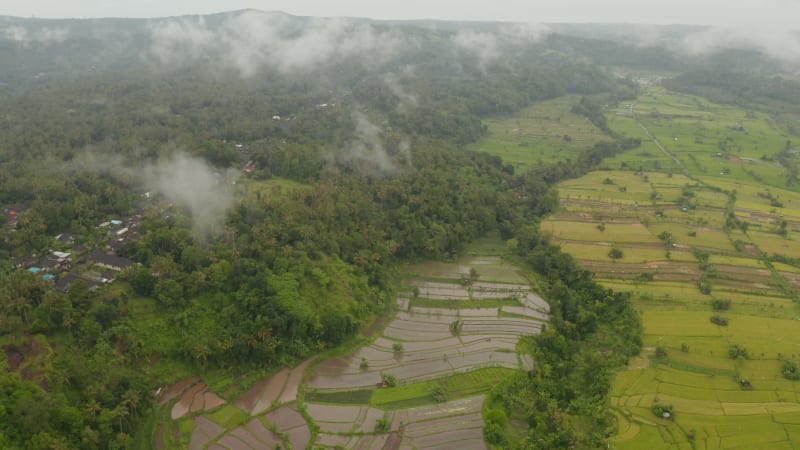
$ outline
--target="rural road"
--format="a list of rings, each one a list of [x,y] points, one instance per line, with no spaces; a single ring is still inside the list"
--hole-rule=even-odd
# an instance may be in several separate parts
[[[634,112],[635,102],[633,102],[629,107],[630,113],[638,125],[644,130],[647,135],[658,148],[668,157],[675,162],[676,165],[681,168],[684,175],[688,175],[689,174],[688,170],[684,164],[675,156],[664,147],[660,142],[649,130],[638,118]]]

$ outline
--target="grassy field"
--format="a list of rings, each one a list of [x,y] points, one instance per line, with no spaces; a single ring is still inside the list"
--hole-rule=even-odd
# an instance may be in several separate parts
[[[604,284],[617,290],[630,292],[643,321],[645,350],[626,370],[618,374],[611,401],[618,423],[618,434],[610,441],[614,449],[800,448],[800,381],[787,380],[782,374],[783,360],[800,360],[800,312],[795,301],[800,285],[797,267],[770,261],[773,254],[800,259],[800,197],[797,186],[787,186],[787,171],[776,159],[791,141],[800,141],[767,115],[649,86],[634,103],[627,101],[606,111],[609,127],[622,135],[641,138],[644,145],[604,161],[598,171],[559,184],[560,211],[540,224],[566,252],[571,253]],[[495,123],[486,142],[507,143],[511,125],[524,130],[523,121],[506,120],[504,129]],[[496,146],[483,149],[504,157],[506,163],[518,163],[518,153],[503,154]],[[669,419],[653,413],[653,405],[672,405]],[[746,350],[746,356],[731,357],[732,346]],[[712,323],[712,316],[727,318],[727,326]],[[612,258],[611,249],[622,251]]]
[[[613,288],[631,292],[643,319],[646,351],[617,377],[612,399],[620,428],[611,445],[621,449],[662,448],[794,448],[800,445],[795,423],[800,409],[800,383],[782,377],[782,361],[800,358],[800,313],[792,300],[796,286],[781,281],[782,273],[792,273],[793,267],[772,268],[766,256],[776,253],[792,257],[800,256],[792,224],[797,219],[800,195],[786,186],[786,170],[773,160],[791,137],[764,114],[716,104],[695,97],[675,94],[656,88],[635,102],[636,118],[616,114],[626,108],[608,112],[609,124],[620,133],[650,140],[637,120],[682,164],[677,166],[664,152],[647,145],[604,162],[605,166],[626,172],[597,172],[559,187],[564,206],[558,215],[543,223],[543,228],[565,222],[552,233],[569,249],[571,245],[581,250],[575,255],[589,265],[607,261],[604,232],[623,233],[609,226],[614,221],[631,222],[631,214],[617,214],[603,203],[629,204],[631,200],[637,202],[636,221],[619,245],[628,257],[627,245],[633,249],[652,244],[654,237],[664,244],[663,258],[657,263],[652,249],[646,257],[653,277],[625,281],[624,274],[604,269],[602,282]],[[667,420],[653,414],[653,404],[672,405],[673,413]],[[606,194],[608,178],[626,186],[628,192]],[[696,258],[693,267],[681,265],[684,258],[675,259],[676,248]],[[714,300],[729,300],[729,310],[714,311]],[[571,206],[582,190],[586,195],[579,211]],[[731,357],[733,345],[746,349],[746,356]],[[711,322],[712,315],[727,318],[726,327]],[[576,212],[592,220],[574,224]],[[589,231],[605,220],[605,231]],[[635,251],[630,253],[633,261],[645,259]],[[586,237],[581,239],[572,230],[582,228]],[[652,153],[653,158],[642,158],[642,152]]]
[[[394,409],[407,408],[430,404],[434,398],[434,392],[442,392],[441,401],[448,400],[455,400],[488,392],[492,388],[514,372],[514,370],[500,367],[491,367],[453,375],[434,380],[375,390],[370,402],[371,406],[383,409]]]
[[[572,106],[580,100],[578,96],[568,96],[537,103],[523,110],[511,117],[496,117],[483,120],[489,130],[488,136],[473,145],[473,149],[501,156],[506,163],[514,165],[517,170],[524,170],[537,164],[573,158],[583,150],[590,147],[597,142],[610,139],[585,118],[571,112]]]

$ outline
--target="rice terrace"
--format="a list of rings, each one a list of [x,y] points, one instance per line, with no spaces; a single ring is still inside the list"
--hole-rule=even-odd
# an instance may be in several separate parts
[[[370,343],[347,354],[308,361],[292,369],[284,369],[267,377],[228,401],[213,393],[199,377],[187,378],[158,393],[164,417],[155,430],[153,446],[157,449],[171,448],[183,442],[191,449],[328,448],[388,449],[411,448],[487,448],[483,435],[483,405],[486,393],[515,371],[532,369],[530,356],[517,352],[519,337],[538,333],[548,318],[548,304],[536,294],[518,268],[493,255],[465,256],[452,263],[432,262],[406,266],[402,292],[397,297],[397,315],[371,336]],[[494,237],[475,244],[484,248],[502,249],[503,242]]]
[[[703,98],[677,93],[652,85],[634,102],[606,106],[605,116],[611,129],[625,136],[642,138],[641,147],[604,160],[601,170],[559,184],[560,210],[540,226],[607,287],[632,293],[645,328],[645,351],[616,377],[611,406],[617,417],[618,434],[610,440],[613,449],[658,448],[797,448],[800,444],[800,386],[793,373],[800,355],[800,315],[796,305],[800,283],[800,196],[796,183],[787,183],[791,165],[798,159],[793,142],[800,142],[795,132],[765,114],[715,103]]]

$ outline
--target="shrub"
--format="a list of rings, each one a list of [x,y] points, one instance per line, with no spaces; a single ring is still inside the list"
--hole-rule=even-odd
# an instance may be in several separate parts
[[[397,385],[397,381],[396,376],[392,375],[394,374],[384,373],[386,374],[382,374],[382,382],[383,386],[390,387],[394,387]]]
[[[608,254],[609,257],[614,260],[623,258],[624,254],[623,252],[618,246],[614,245]]]
[[[727,310],[730,309],[731,304],[731,300],[727,299],[722,299],[716,298],[712,300],[711,304],[713,309],[717,311]]]
[[[437,385],[432,388],[431,393],[432,398],[438,403],[442,403],[447,401],[447,394],[443,387],[439,385]]]
[[[504,429],[508,426],[509,422],[508,418],[504,410],[498,409],[492,409],[486,412],[485,419],[487,423],[496,423],[501,426],[502,429]]]
[[[653,281],[654,279],[654,273],[650,272],[641,272],[636,278],[637,281],[646,282]]]
[[[726,317],[718,315],[713,315],[715,316],[711,316],[710,321],[716,325],[721,326],[727,326],[728,324],[728,320]]]
[[[364,370],[368,369],[369,365],[369,361],[364,357],[362,357],[361,362],[359,367],[363,370]]]
[[[701,293],[706,295],[710,294],[712,290],[712,286],[711,282],[705,279],[701,279],[698,283],[698,287]]]
[[[786,379],[793,380],[800,380],[800,369],[795,361],[791,360],[787,360],[783,362],[782,370],[782,374]]]
[[[484,436],[487,442],[491,444],[500,446],[505,443],[505,435],[503,430],[497,424],[493,423],[488,423],[484,428]]]
[[[456,320],[450,323],[450,329],[451,333],[455,335],[459,335],[462,330],[463,326],[463,321],[459,319],[456,319]]]
[[[655,354],[656,358],[661,359],[666,359],[668,356],[668,352],[665,346],[661,345],[656,346]]]
[[[681,351],[685,353],[688,353],[690,349],[690,346],[686,343],[682,343],[681,346]]]
[[[503,410],[497,409],[491,409],[485,413],[484,420],[485,418],[486,424],[484,430],[484,434],[487,441],[492,444],[499,445],[505,443],[505,432],[509,423],[507,415]]]
[[[674,420],[674,408],[672,404],[667,405],[656,402],[652,405],[651,410],[655,416],[665,419],[670,420]]]
[[[400,342],[394,342],[392,346],[394,352],[398,353],[403,351],[404,349],[404,347],[402,343]]]
[[[478,280],[480,276],[480,275],[476,268],[472,267],[470,267],[469,274],[470,280],[473,281],[473,282]]]
[[[380,433],[384,433],[390,430],[391,425],[391,421],[387,412],[381,418],[377,419],[375,426],[375,432]]]
[[[711,254],[707,251],[695,248],[693,252],[695,257],[701,262],[708,262],[710,255]]]
[[[729,356],[734,359],[749,359],[749,354],[746,348],[737,344],[735,344],[729,348]]]

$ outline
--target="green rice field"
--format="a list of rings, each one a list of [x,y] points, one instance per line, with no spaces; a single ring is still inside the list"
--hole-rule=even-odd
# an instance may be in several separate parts
[[[782,376],[784,361],[800,361],[800,313],[797,302],[800,285],[800,269],[793,261],[800,260],[800,195],[796,186],[787,186],[786,169],[774,160],[789,140],[797,143],[800,139],[766,114],[667,91],[659,87],[649,87],[633,104],[629,101],[606,110],[609,126],[621,135],[642,138],[642,146],[603,161],[599,170],[558,185],[561,207],[557,213],[541,223],[541,229],[609,288],[630,292],[643,321],[645,351],[618,375],[612,393],[612,408],[617,420],[617,433],[609,442],[613,449],[763,449],[800,448],[800,383]],[[496,124],[486,142],[501,142],[505,132]],[[654,414],[654,405],[671,405],[669,417]],[[510,164],[521,158],[489,149]],[[525,158],[526,163],[552,158],[545,154]],[[712,323],[714,315],[723,318],[726,324]],[[609,254],[613,247],[622,251],[614,257]]]

